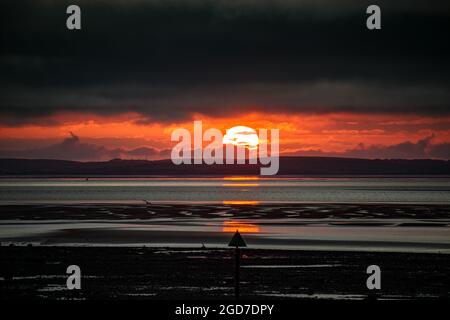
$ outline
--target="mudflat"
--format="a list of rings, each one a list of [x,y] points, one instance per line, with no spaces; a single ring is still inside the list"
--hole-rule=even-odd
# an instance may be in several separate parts
[[[0,248],[0,299],[189,299],[234,299],[234,249],[199,248],[99,247],[79,247],[45,246],[34,247],[4,246]],[[450,255],[431,253],[396,253],[374,252],[243,249],[241,263],[241,299],[359,299],[374,298],[381,299],[449,299]],[[381,291],[369,291],[366,286],[366,268],[373,263],[380,266],[382,274]],[[82,290],[70,290],[66,289],[67,267],[73,264],[79,265],[82,276]]]

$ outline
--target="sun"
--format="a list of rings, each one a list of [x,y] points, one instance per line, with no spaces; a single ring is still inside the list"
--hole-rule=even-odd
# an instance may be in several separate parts
[[[249,127],[245,126],[236,126],[227,130],[225,135],[223,138],[223,144],[232,144],[238,146],[244,146],[250,149],[256,149],[259,143],[259,139],[257,134],[255,130]]]

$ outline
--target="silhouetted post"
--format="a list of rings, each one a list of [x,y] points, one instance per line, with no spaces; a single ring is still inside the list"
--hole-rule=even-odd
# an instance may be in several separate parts
[[[235,297],[237,301],[239,298],[239,292],[240,272],[240,256],[241,256],[239,247],[245,247],[247,246],[244,240],[238,231],[237,229],[236,232],[228,245],[228,246],[233,247],[235,247]]]
[[[235,250],[235,297],[237,301],[239,298],[239,291],[240,273],[240,251],[239,247],[236,247]]]

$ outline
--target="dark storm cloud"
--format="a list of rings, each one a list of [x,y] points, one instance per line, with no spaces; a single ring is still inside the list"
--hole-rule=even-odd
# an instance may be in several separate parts
[[[357,148],[347,150],[343,152],[325,152],[321,150],[314,150],[293,152],[288,155],[313,156],[325,156],[344,157],[357,158],[380,159],[442,159],[446,160],[450,159],[450,143],[444,143],[432,144],[433,135],[415,142],[407,141],[401,143],[388,146],[376,145],[366,146],[363,144],[359,144]]]
[[[11,125],[42,120],[46,116],[61,111],[75,111],[113,114],[131,111],[138,111],[150,119],[163,120],[187,117],[194,112],[217,115],[246,111],[321,112],[346,111],[368,113],[374,112],[448,114],[450,110],[450,53],[446,30],[450,29],[450,6],[448,1],[394,1],[377,1],[382,8],[382,30],[372,32],[365,28],[365,10],[370,1],[251,1],[150,1],[77,1],[82,9],[82,31],[68,31],[65,26],[65,9],[69,1],[6,1],[0,3],[2,15],[0,69],[0,121]]]
[[[116,158],[127,159],[148,159],[150,160],[168,158],[170,155],[170,149],[159,149],[151,147],[140,147],[128,150],[123,148],[109,148],[104,146],[82,142],[77,135],[70,133],[70,136],[63,140],[62,142],[39,148],[30,148],[22,150],[0,150],[0,157],[5,158],[18,158],[41,159],[55,159],[66,160],[89,161],[103,161]]]

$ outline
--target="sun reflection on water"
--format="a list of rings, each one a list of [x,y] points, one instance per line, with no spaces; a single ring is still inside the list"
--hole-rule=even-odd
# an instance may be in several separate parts
[[[223,232],[227,232],[232,233],[238,231],[241,233],[259,233],[260,229],[258,225],[239,221],[235,221],[231,220],[232,221],[224,221],[224,225],[222,229]]]
[[[224,200],[222,203],[225,205],[256,205],[260,204],[260,201],[246,200]]]
[[[226,176],[228,177],[224,177],[223,180],[228,181],[238,181],[255,180],[260,180],[260,177],[258,176]]]

